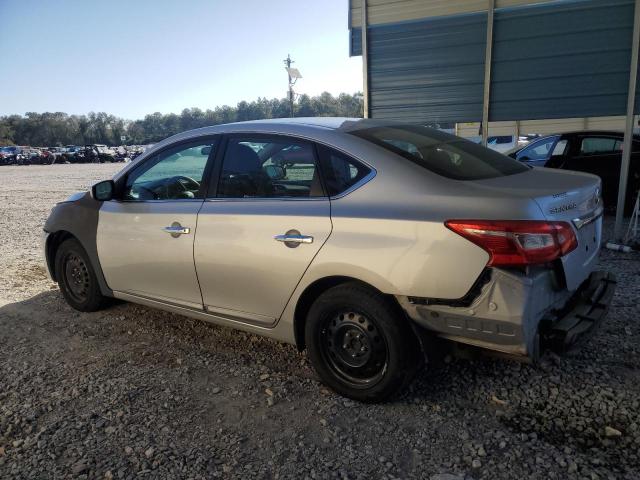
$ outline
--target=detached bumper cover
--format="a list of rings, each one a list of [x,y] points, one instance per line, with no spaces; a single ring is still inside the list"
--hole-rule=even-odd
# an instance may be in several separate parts
[[[541,322],[540,330],[543,347],[562,353],[570,349],[589,337],[595,332],[607,313],[615,292],[616,279],[613,274],[601,271],[595,271],[571,300],[565,309],[553,316],[549,316]]]

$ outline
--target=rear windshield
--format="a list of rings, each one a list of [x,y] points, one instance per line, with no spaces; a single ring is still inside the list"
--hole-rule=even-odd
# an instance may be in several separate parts
[[[368,128],[349,132],[397,154],[435,173],[448,178],[459,180],[479,180],[511,175],[527,171],[527,167],[516,160],[484,147],[448,134],[424,127],[407,125]]]

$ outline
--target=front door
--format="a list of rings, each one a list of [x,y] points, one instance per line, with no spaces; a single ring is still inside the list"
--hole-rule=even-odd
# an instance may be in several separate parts
[[[100,210],[97,237],[98,254],[107,283],[112,290],[194,308],[202,308],[202,299],[194,267],[193,248],[197,224],[197,215],[203,203],[204,191],[203,179],[207,162],[214,145],[212,137],[172,146],[147,159],[127,175],[121,188],[122,192],[119,199],[105,202]]]
[[[305,141],[279,136],[246,136],[230,136],[226,146],[218,184],[212,197],[205,201],[198,218],[198,231],[194,249],[196,266],[205,308],[212,313],[265,326],[273,324],[280,315],[305,271],[331,232],[330,203],[323,190],[313,144]]]
[[[582,137],[580,140],[580,145],[576,155],[568,159],[562,168],[580,171],[597,175],[602,179],[602,194],[605,205],[611,207],[616,205],[621,164],[622,150],[622,138],[599,136],[597,137]]]

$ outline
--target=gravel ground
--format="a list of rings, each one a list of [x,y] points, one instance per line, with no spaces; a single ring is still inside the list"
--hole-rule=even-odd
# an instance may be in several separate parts
[[[423,371],[405,395],[384,405],[362,405],[335,395],[319,383],[306,358],[291,346],[134,305],[120,304],[100,313],[82,314],[69,309],[42,266],[39,246],[41,226],[54,202],[115,172],[119,165],[59,165],[0,168],[0,411],[0,478],[364,478],[426,478],[441,480],[534,478],[539,479],[640,479],[640,337],[638,296],[640,255],[603,251],[601,266],[616,272],[620,282],[608,320],[597,336],[569,358],[547,355],[537,367],[497,359],[447,360],[441,368]]]

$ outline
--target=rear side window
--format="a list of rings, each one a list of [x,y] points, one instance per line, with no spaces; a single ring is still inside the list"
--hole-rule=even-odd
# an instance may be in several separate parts
[[[510,136],[490,136],[488,139],[488,144],[491,145],[503,145],[513,143],[514,139],[513,136],[508,135]]]
[[[257,138],[238,136],[229,139],[226,149],[217,193],[218,197],[235,198],[302,197],[324,197],[322,185],[317,167],[313,144],[306,142],[279,136],[269,137],[262,136]]]
[[[426,169],[445,177],[458,180],[478,180],[498,177],[520,173],[529,170],[526,166],[511,158],[494,151],[464,140],[425,127],[415,126],[394,125],[355,130],[350,133],[400,155]]]
[[[600,137],[587,137],[582,139],[580,152],[584,155],[604,154],[611,153],[619,153],[622,149],[622,141],[614,138]]]
[[[322,171],[325,185],[328,195],[332,197],[342,194],[352,188],[368,175],[371,171],[370,169],[359,162],[333,149],[320,145],[319,149]]]

